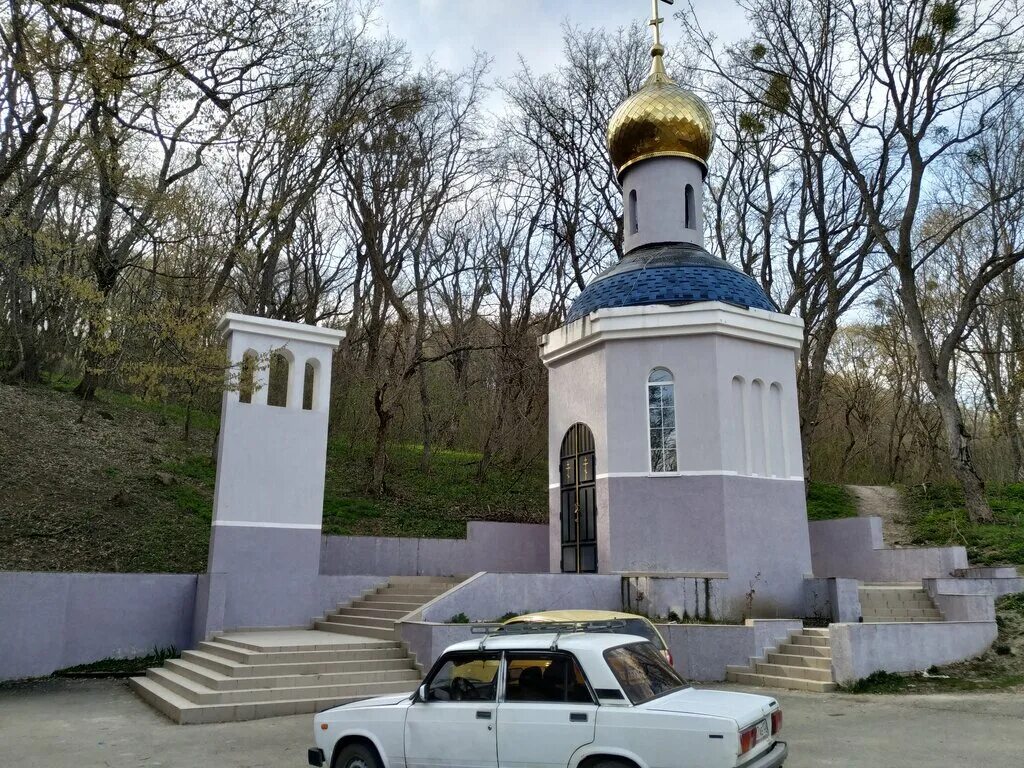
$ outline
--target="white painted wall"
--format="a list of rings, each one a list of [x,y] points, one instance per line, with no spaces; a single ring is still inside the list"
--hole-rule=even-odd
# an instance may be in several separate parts
[[[703,175],[701,166],[695,161],[680,157],[655,157],[637,163],[627,169],[622,176],[624,208],[624,251],[628,253],[636,248],[652,243],[685,242],[703,245]],[[690,229],[685,226],[685,189],[688,184],[693,188],[695,218]],[[631,232],[631,195],[636,192],[638,231]]]
[[[287,407],[267,406],[267,368],[257,371],[256,379],[263,387],[253,394],[251,403],[242,403],[238,391],[228,391],[223,396],[213,517],[213,526],[248,526],[317,529],[321,528],[332,356],[344,332],[298,324],[232,314],[226,316],[220,326],[227,342],[230,362],[238,366],[248,351],[260,357],[279,349],[290,361]],[[301,410],[305,362],[312,360],[317,370],[312,410]]]

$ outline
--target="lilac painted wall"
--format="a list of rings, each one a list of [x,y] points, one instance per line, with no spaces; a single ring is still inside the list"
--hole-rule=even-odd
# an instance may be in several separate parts
[[[726,665],[747,665],[751,657],[762,655],[767,648],[775,647],[802,626],[799,621],[756,620],[743,625],[657,625],[672,653],[675,667],[686,679],[694,681],[716,681],[725,680]],[[405,622],[400,625],[401,635],[426,671],[449,645],[474,638],[473,625],[422,622]]]
[[[833,624],[830,628],[830,639],[833,673],[837,683],[848,684],[863,678],[876,671],[903,672],[924,670],[933,665],[941,665],[971,658],[986,651],[998,635],[995,621],[975,622],[872,623],[864,624]]]
[[[470,521],[467,526],[467,539],[429,539],[374,537],[324,536],[321,544],[320,573],[328,575],[351,574],[409,575],[465,575],[481,571],[498,572],[544,572],[548,570],[548,525]]]
[[[505,574],[483,573],[429,603],[422,611],[421,619],[430,622],[446,622],[453,616],[463,612],[472,621],[492,620],[508,612],[535,612],[548,610],[583,609],[621,610],[621,579],[616,576],[561,574]]]
[[[724,681],[727,665],[748,665],[751,658],[763,655],[766,649],[776,647],[802,626],[800,620],[754,620],[742,625],[670,624],[657,626],[669,647],[675,667],[684,678],[694,681]]]
[[[0,679],[14,679],[47,675],[59,669],[111,657],[127,658],[146,654],[156,647],[188,648],[191,642],[194,602],[197,579],[195,575],[161,574],[109,574],[0,572]]]
[[[952,575],[955,570],[968,567],[965,547],[922,547],[889,549],[884,547],[881,529],[881,519],[876,517],[859,517],[809,523],[813,568],[815,577],[839,577],[878,582],[906,582],[919,581],[924,578],[943,578]]]

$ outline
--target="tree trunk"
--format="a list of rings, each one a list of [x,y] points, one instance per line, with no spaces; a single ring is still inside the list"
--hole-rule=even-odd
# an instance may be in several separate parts
[[[918,298],[914,272],[907,267],[911,262],[907,259],[898,265],[900,283],[900,295],[920,371],[941,415],[946,434],[949,458],[952,470],[963,491],[968,515],[972,522],[988,522],[994,519],[985,496],[984,483],[974,467],[971,452],[971,437],[949,378],[949,373],[937,361],[929,338]]]
[[[418,371],[420,404],[421,409],[423,449],[421,457],[421,469],[426,475],[431,473],[433,430],[433,422],[425,366],[421,365]]]
[[[378,496],[383,496],[385,489],[385,482],[388,458],[386,449],[390,423],[392,419],[392,414],[386,407],[384,402],[386,394],[384,389],[378,388],[374,396],[374,405],[377,418],[377,426],[375,432],[375,438],[374,451],[372,459],[372,492]]]

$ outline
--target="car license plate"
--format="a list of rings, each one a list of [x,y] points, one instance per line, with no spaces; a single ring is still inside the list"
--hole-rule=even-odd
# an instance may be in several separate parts
[[[763,720],[757,724],[756,739],[758,743],[759,743],[768,739],[770,734],[769,720]]]

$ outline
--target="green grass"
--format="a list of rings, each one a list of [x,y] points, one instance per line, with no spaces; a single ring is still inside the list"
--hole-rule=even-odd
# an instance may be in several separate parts
[[[990,523],[973,523],[968,519],[960,487],[952,485],[937,485],[915,486],[905,489],[905,521],[909,526],[914,544],[966,546],[971,563],[975,565],[996,565],[1003,564],[1024,566],[1024,484],[990,485],[987,494],[995,519]]]
[[[127,659],[112,657],[91,663],[69,667],[55,672],[55,676],[63,677],[94,676],[98,677],[107,676],[124,676],[142,673],[149,668],[162,665],[165,660],[179,657],[179,652],[173,645],[165,648],[154,648],[152,652],[146,655]]]
[[[378,498],[366,492],[371,484],[371,447],[335,440],[329,444],[324,506],[324,533],[341,535],[377,535],[456,538],[466,536],[466,522],[471,519],[529,522],[547,522],[546,470],[542,464],[523,472],[493,466],[482,483],[475,478],[479,454],[463,451],[434,451],[429,474],[421,470],[422,447],[415,445],[391,445],[388,450],[390,461],[386,493]]]
[[[808,482],[807,501],[807,509],[808,519],[813,521],[837,519],[857,516],[856,503],[852,495],[846,487],[840,484],[816,482]]]

